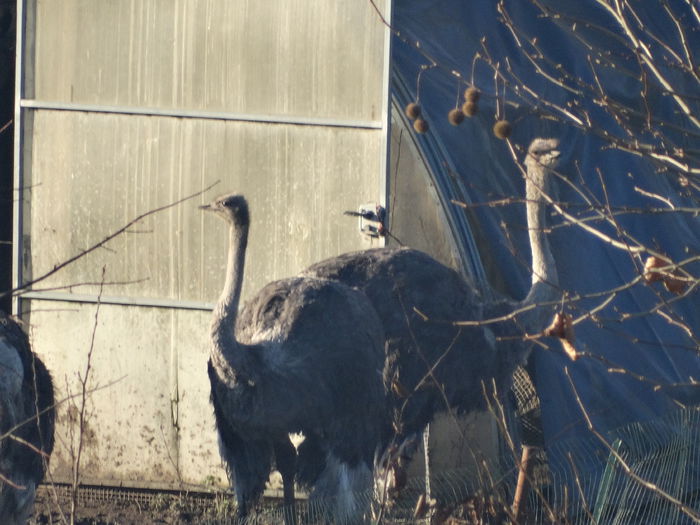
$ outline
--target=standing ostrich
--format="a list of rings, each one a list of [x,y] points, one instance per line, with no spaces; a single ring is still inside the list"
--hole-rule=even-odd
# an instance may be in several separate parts
[[[48,460],[53,448],[55,419],[53,386],[51,376],[41,361],[31,350],[27,335],[15,321],[0,311],[0,523],[11,525],[25,524],[31,514],[37,485],[43,479]]]
[[[246,200],[240,195],[226,195],[201,208],[215,212],[229,224],[229,249],[224,289],[214,310],[211,328],[211,351],[208,370],[221,454],[233,479],[240,517],[245,517],[261,495],[274,461],[283,478],[285,503],[291,506],[291,515],[286,516],[287,523],[293,523],[294,479],[297,454],[289,439],[289,433],[300,432],[320,441],[325,452],[323,477],[334,484],[325,495],[336,496],[335,516],[339,521],[355,519],[363,511],[353,492],[371,487],[371,463],[382,425],[384,395],[381,378],[384,334],[373,307],[363,294],[337,282],[305,277],[291,278],[268,283],[246,306],[239,318],[238,312],[249,226],[249,214]]]
[[[546,235],[545,206],[551,177],[549,173],[559,159],[558,140],[537,138],[530,144],[524,163],[526,167],[526,199],[527,221],[532,257],[532,282],[527,296],[519,302],[508,300],[486,302],[454,271],[421,252],[404,248],[379,248],[346,254],[314,264],[303,275],[335,280],[362,290],[371,301],[382,321],[386,337],[384,379],[393,421],[393,438],[385,439],[380,446],[375,477],[381,484],[386,475],[385,468],[395,468],[402,455],[407,455],[420,434],[436,413],[445,409],[446,405],[460,413],[467,413],[483,407],[483,385],[492,382],[500,393],[509,387],[515,369],[525,362],[531,350],[531,345],[515,337],[524,333],[541,333],[552,315],[551,303],[560,298],[556,268]],[[449,321],[489,319],[508,314],[527,306],[531,307],[517,316],[518,325],[503,323],[474,326],[455,326]],[[305,450],[303,444],[299,451],[299,462],[312,464],[317,452],[312,441]],[[322,466],[317,466],[307,477],[310,483]],[[497,342],[497,336],[509,336],[509,342]]]

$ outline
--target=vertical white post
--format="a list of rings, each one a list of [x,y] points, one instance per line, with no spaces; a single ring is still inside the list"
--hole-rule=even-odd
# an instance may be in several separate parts
[[[423,434],[424,462],[425,460],[425,490],[426,502],[430,503],[431,499],[430,471],[430,448],[429,444],[430,434],[430,425],[428,424],[425,428]]]
[[[23,131],[21,102],[23,97],[24,63],[25,10],[25,0],[18,0],[16,11],[16,37],[15,70],[14,117],[13,186],[12,196],[13,206],[13,235],[12,272],[12,288],[16,288],[22,284],[22,232],[23,228],[22,211],[23,196],[22,187],[22,135]],[[19,315],[21,309],[19,297],[12,297],[12,311],[13,315]]]

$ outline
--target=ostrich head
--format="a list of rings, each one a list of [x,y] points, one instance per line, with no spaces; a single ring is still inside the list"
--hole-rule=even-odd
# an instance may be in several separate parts
[[[247,227],[250,222],[248,206],[246,199],[242,195],[232,194],[228,194],[216,198],[209,204],[200,206],[200,209],[214,212],[225,220],[238,227]]]
[[[524,163],[528,170],[528,173],[543,173],[548,169],[552,169],[556,167],[558,163],[561,152],[557,149],[559,145],[559,140],[552,138],[538,138],[533,140],[529,147],[525,158]]]

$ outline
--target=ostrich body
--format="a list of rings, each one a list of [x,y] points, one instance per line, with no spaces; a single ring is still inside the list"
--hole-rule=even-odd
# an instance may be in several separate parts
[[[51,376],[41,361],[31,350],[27,336],[20,326],[0,311],[0,437],[0,515],[0,523],[11,525],[25,524],[31,514],[37,485],[43,479],[48,460],[53,448],[55,419],[53,386]]]
[[[260,497],[274,461],[283,478],[285,503],[293,503],[296,453],[289,439],[289,433],[300,432],[319,441],[325,453],[322,477],[333,479],[335,483],[326,495],[339,496],[335,512],[345,519],[361,511],[350,492],[371,486],[371,462],[382,424],[384,395],[381,379],[384,335],[376,314],[364,294],[337,282],[305,277],[290,278],[269,283],[252,299],[238,317],[249,223],[248,205],[241,195],[222,196],[203,208],[215,211],[228,222],[230,238],[225,285],[214,311],[211,328],[211,352],[208,369],[221,453],[233,480],[240,517],[245,516]]]
[[[492,370],[497,363],[489,356],[492,337],[480,327],[461,328],[451,325],[452,321],[481,318],[482,308],[475,293],[458,273],[420,251],[408,248],[377,248],[342,255],[313,265],[304,271],[303,275],[339,281],[365,292],[378,314],[386,334],[384,381],[393,415],[403,437],[419,433],[445,403],[442,394],[431,379],[427,377],[422,388],[415,390],[433,365],[442,357],[440,363],[433,371],[436,382],[444,386],[446,398],[451,406],[469,409],[480,397],[481,387],[478,380],[464,376],[465,369],[461,362],[464,358],[462,349],[470,345],[484,353],[479,363]]]
[[[466,413],[483,408],[483,384],[493,383],[499,393],[509,388],[515,368],[525,363],[532,345],[516,337],[525,333],[537,333],[544,329],[552,314],[551,304],[559,298],[557,269],[546,235],[545,206],[550,184],[549,170],[555,167],[559,156],[558,140],[537,138],[531,143],[524,161],[526,168],[526,212],[532,259],[532,278],[530,290],[523,300],[482,301],[480,295],[455,272],[424,253],[408,248],[379,248],[346,254],[311,265],[303,274],[338,281],[363,291],[373,304],[382,322],[387,339],[384,380],[393,419],[393,439],[382,441],[374,479],[384,479],[383,468],[395,466],[401,455],[409,453],[419,434],[438,412],[446,410],[446,405],[460,413]],[[513,322],[457,327],[444,321],[491,319],[499,317],[529,305],[539,305],[517,316],[517,325]],[[425,381],[426,374],[432,369],[433,380]],[[497,342],[497,336],[509,339]]]

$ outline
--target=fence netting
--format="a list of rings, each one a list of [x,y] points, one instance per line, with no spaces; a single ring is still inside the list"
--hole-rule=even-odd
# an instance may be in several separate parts
[[[617,525],[700,523],[700,411],[690,408],[682,408],[654,420],[630,424],[607,433],[573,441],[559,442],[538,451],[524,509],[517,523],[537,523]],[[510,453],[497,466],[483,461],[477,472],[463,470],[432,472],[430,479],[430,501],[425,502],[425,478],[411,478],[392,501],[378,503],[372,493],[356,494],[357,500],[368,509],[366,523],[402,524],[407,523],[494,524],[513,523],[511,510],[517,477],[517,453]],[[331,516],[334,502],[301,500],[296,505],[296,524],[351,523]],[[242,522],[234,517],[207,523],[213,524],[282,524],[289,520],[291,509],[267,504]]]

